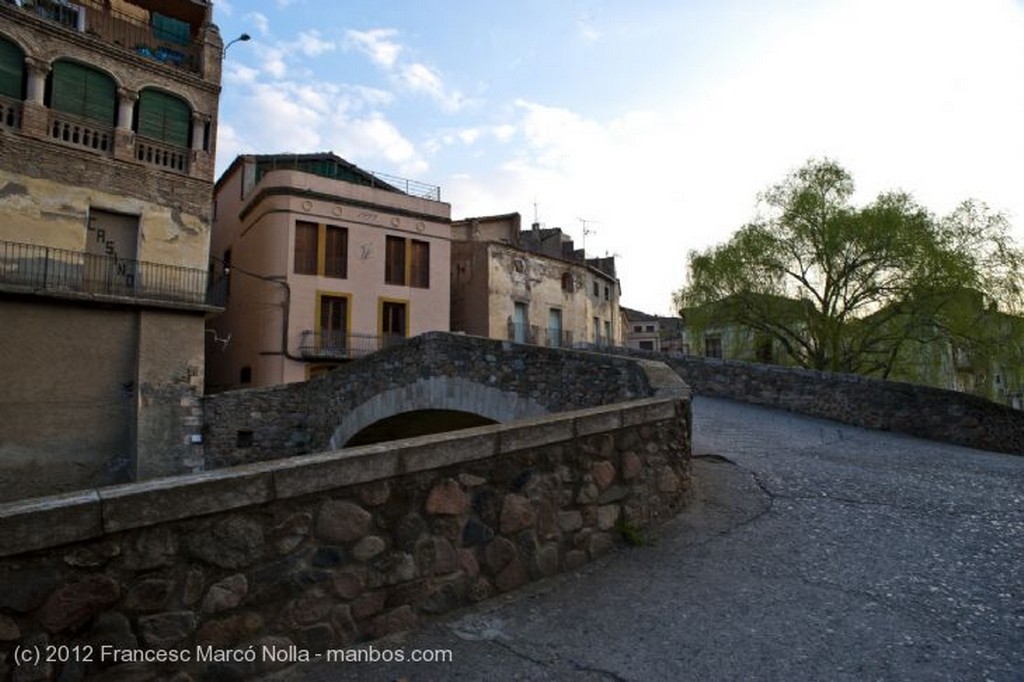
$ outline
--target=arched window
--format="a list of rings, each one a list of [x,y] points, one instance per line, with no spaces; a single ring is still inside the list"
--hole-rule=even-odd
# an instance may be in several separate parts
[[[190,145],[191,111],[189,105],[178,97],[156,90],[147,89],[140,92],[138,106],[137,131],[139,135],[187,149]]]
[[[0,95],[20,100],[24,99],[24,53],[17,45],[0,37]]]
[[[113,79],[99,71],[77,63],[65,61],[58,61],[53,64],[50,86],[50,106],[55,110],[111,125],[116,123],[116,85]]]

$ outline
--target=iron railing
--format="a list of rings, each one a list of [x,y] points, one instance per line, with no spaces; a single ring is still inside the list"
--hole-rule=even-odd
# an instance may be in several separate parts
[[[93,296],[218,306],[223,305],[223,287],[211,286],[208,272],[203,270],[14,242],[0,241],[0,284],[28,288],[37,293],[73,293]]]
[[[417,197],[435,201],[441,201],[440,187],[438,186],[387,174],[375,171],[369,171],[370,175],[377,179],[382,181],[389,187],[400,191],[409,196]]]
[[[521,343],[536,345],[539,337],[539,328],[535,325],[523,324],[510,321],[508,323],[508,340]]]
[[[161,38],[147,20],[149,13],[141,10],[138,14],[129,14],[110,7],[104,0],[75,0],[71,2],[64,0],[5,0],[4,5],[18,7],[24,11],[74,31],[93,36],[105,42],[150,59],[188,71],[199,72],[201,65],[201,43],[191,35],[185,40],[175,41]]]
[[[407,338],[396,335],[380,335],[358,334],[327,330],[303,330],[300,334],[299,352],[303,358],[311,360],[347,360],[361,357],[403,343]]]

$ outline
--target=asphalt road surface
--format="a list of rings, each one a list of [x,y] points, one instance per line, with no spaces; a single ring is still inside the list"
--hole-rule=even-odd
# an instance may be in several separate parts
[[[1024,680],[1024,459],[848,426],[723,400],[696,398],[694,404],[695,499],[688,509],[658,530],[651,545],[621,549],[582,569],[450,615],[421,629],[363,647],[363,656],[450,657],[448,662],[336,662],[297,666],[263,677],[266,681],[390,680]]]

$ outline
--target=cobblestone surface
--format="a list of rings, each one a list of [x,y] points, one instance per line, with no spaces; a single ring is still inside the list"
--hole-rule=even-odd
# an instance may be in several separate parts
[[[452,663],[331,663],[292,668],[267,680],[441,680],[454,679],[603,680],[862,679],[1024,680],[1024,459],[863,429],[724,400],[696,398],[693,405],[696,496],[689,509],[638,548],[620,550],[601,561],[451,617],[428,628],[375,644],[411,654],[416,649],[451,649]]]

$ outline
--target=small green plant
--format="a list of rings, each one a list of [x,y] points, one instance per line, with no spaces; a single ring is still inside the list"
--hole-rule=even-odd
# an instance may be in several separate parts
[[[616,524],[615,528],[621,538],[629,545],[633,547],[640,547],[651,546],[655,544],[654,540],[645,530],[634,524],[621,519]]]

